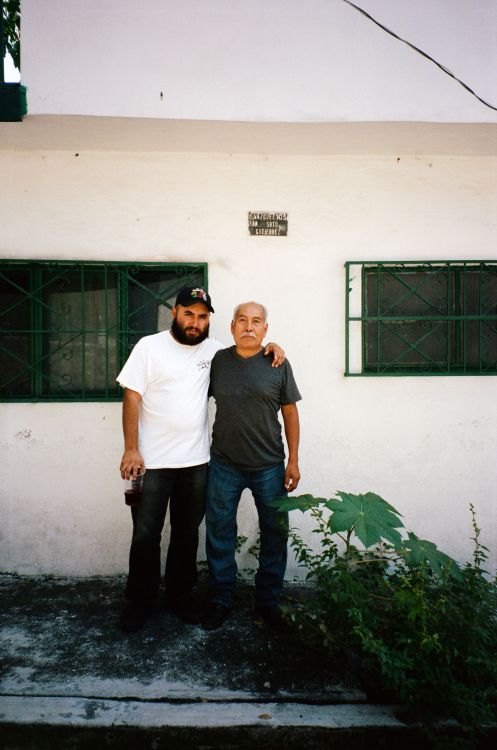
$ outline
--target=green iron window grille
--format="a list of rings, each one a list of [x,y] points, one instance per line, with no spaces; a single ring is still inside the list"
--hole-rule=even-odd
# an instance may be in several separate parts
[[[57,261],[0,261],[0,401],[53,401],[120,400],[121,394],[115,378],[139,337],[169,328],[176,294],[182,286],[207,286],[207,265],[200,263],[132,263]]]
[[[497,261],[369,262],[354,261],[346,263],[346,375],[497,375]]]

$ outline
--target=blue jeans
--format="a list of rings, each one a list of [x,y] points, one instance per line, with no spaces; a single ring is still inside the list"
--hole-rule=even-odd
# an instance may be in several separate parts
[[[210,600],[231,608],[234,600],[237,570],[235,555],[237,535],[237,511],[242,492],[246,488],[251,489],[259,517],[260,537],[259,567],[255,577],[256,605],[266,606],[275,605],[282,590],[287,558],[288,524],[288,514],[280,512],[267,504],[276,497],[286,494],[284,483],[285,468],[283,462],[262,470],[251,472],[243,472],[212,457],[209,467],[206,512],[207,555],[210,581]]]
[[[136,508],[132,509],[134,527],[129,560],[129,572],[126,590],[127,598],[137,603],[149,603],[159,591],[161,571],[161,535],[169,503],[171,530],[165,572],[166,596],[171,602],[178,601],[188,596],[197,581],[197,566],[198,530],[204,516],[208,463],[190,467],[175,469],[150,469],[146,471],[143,484],[143,496]]]

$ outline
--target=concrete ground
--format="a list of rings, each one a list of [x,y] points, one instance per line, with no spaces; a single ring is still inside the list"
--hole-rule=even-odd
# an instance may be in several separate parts
[[[0,747],[10,750],[21,748],[93,748],[97,747],[184,748],[305,747],[324,748],[395,747],[401,734],[403,747],[428,747],[416,730],[397,718],[393,707],[368,703],[367,695],[352,681],[344,679],[346,663],[332,662],[305,640],[296,628],[276,634],[253,615],[251,589],[246,585],[240,585],[240,600],[233,616],[218,631],[206,632],[199,626],[190,626],[161,610],[137,634],[123,635],[117,626],[123,599],[124,578],[65,579],[0,576],[1,609],[0,618],[1,667],[0,685]]]

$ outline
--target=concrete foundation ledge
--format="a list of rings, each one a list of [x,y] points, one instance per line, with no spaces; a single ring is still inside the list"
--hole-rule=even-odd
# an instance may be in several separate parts
[[[453,723],[441,725],[429,735],[418,726],[405,724],[395,716],[394,707],[378,705],[315,705],[292,703],[237,702],[184,702],[103,700],[72,697],[37,697],[3,696],[0,703],[0,747],[4,750],[93,750],[97,748],[145,750],[239,750],[259,748],[266,750],[305,750],[309,748],[316,750],[394,750],[422,750],[441,746],[437,743],[443,738],[448,748],[464,735],[464,731]],[[480,750],[494,749],[497,738],[496,727],[481,734],[470,747]]]
[[[194,727],[269,726],[346,728],[383,726],[394,727],[404,726],[394,715],[391,707],[372,705],[314,705],[289,703],[239,702],[196,702],[128,701],[74,698],[70,697],[33,697],[3,696],[0,703],[0,723],[59,725],[94,727],[108,727],[127,726],[153,728],[170,726],[181,727]]]

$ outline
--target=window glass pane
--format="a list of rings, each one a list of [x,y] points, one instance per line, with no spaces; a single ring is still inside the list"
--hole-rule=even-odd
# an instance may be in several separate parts
[[[497,321],[467,321],[465,324],[466,346],[466,368],[470,370],[489,370],[497,370]]]
[[[30,286],[30,276],[29,271],[3,268],[0,274],[0,395],[6,397],[29,396],[31,391],[31,333],[30,304],[27,296]]]
[[[136,264],[132,266],[123,263],[48,261],[12,263],[0,260],[0,400],[20,399],[73,400],[119,398],[121,393],[115,379],[135,342],[143,336],[171,326],[171,312],[177,293],[182,286],[204,286],[206,268],[205,264]]]
[[[425,321],[400,320],[396,321],[373,323],[365,323],[365,331],[366,345],[365,349],[366,363],[366,368],[382,371],[395,370],[399,371],[408,370],[438,371],[447,367],[447,339],[448,323],[439,321]]]
[[[396,267],[381,267],[377,269],[366,269],[366,309],[367,315],[395,316],[421,316],[425,317],[447,315],[449,308],[448,283],[448,271],[444,268],[430,270],[408,269]]]
[[[459,270],[459,278],[458,282],[460,305],[462,314],[469,315],[495,315],[497,312],[497,268],[482,264],[481,266],[473,267],[470,266],[465,269]],[[463,300],[465,296],[465,305]]]
[[[489,368],[495,369],[497,361],[497,337],[496,332],[497,320],[484,320],[485,316],[497,315],[497,274],[495,268],[483,264],[476,266],[469,266],[455,270],[455,283],[457,302],[457,310],[460,315],[483,317],[479,320],[463,320],[458,325],[458,339],[454,354],[454,363],[467,371],[484,370]]]
[[[446,321],[430,320],[435,317],[446,316],[449,305],[448,271],[444,268],[428,269],[381,266],[365,270],[365,317],[381,317],[385,320],[364,323],[365,347],[365,368],[378,371],[413,370],[435,371],[447,368],[447,339],[449,327]]]
[[[485,322],[482,324],[481,339],[481,365],[483,370],[488,370],[497,371],[497,321]]]
[[[413,264],[405,263],[370,266],[363,264],[363,311],[362,320],[363,342],[363,371],[379,373],[419,372],[454,373],[497,372],[497,265],[489,261],[476,263],[455,261],[442,264]]]
[[[44,299],[45,343],[43,366],[43,393],[64,393],[68,395],[82,393],[104,393],[109,386],[115,391],[114,379],[117,366],[117,279],[115,273],[102,270],[78,268],[62,271],[44,273]],[[114,335],[108,335],[112,329]]]
[[[486,315],[497,315],[497,267],[485,266],[484,272],[482,272],[481,289],[481,314]]]
[[[203,286],[203,269],[197,269],[185,274],[178,274],[179,267],[174,267],[169,270],[144,268],[132,269],[128,274],[128,329],[130,333],[128,343],[128,352],[142,336],[170,328],[172,320],[171,309],[174,305],[178,291],[185,286]]]

